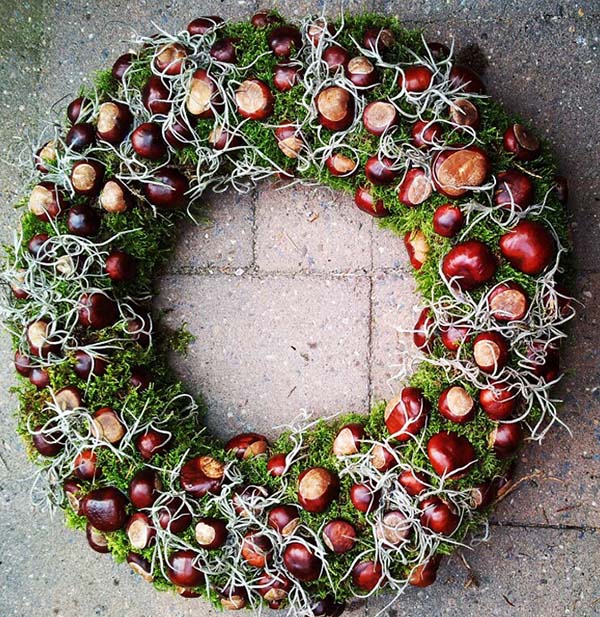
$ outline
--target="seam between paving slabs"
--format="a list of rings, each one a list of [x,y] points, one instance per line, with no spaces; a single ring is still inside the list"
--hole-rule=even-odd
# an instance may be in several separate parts
[[[589,533],[596,533],[600,532],[600,527],[596,527],[587,525],[565,524],[528,523],[515,521],[505,521],[501,522],[497,521],[490,521],[490,526],[499,527],[530,529],[537,529],[544,530],[544,529],[560,531],[575,531]]]

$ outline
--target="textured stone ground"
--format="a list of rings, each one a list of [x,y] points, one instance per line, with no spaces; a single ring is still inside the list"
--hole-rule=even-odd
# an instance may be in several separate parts
[[[375,9],[424,26],[430,38],[447,41],[454,35],[458,47],[474,50],[492,94],[536,124],[541,135],[549,138],[570,184],[579,298],[587,305],[578,316],[564,364],[571,370],[562,388],[564,415],[574,435],[558,430],[548,436],[544,448],[527,449],[517,471],[524,478],[536,473],[503,503],[493,518],[491,542],[464,554],[472,570],[456,557],[443,566],[437,586],[409,593],[384,613],[390,617],[405,615],[600,615],[600,338],[598,334],[600,283],[600,163],[598,107],[600,7],[597,2],[454,0],[408,0],[404,2],[347,2],[346,7]],[[210,405],[209,427],[220,435],[251,428],[272,432],[274,424],[292,420],[301,407],[325,415],[343,409],[366,410],[369,400],[389,395],[392,368],[406,339],[389,324],[410,327],[414,320],[413,285],[400,242],[356,211],[348,200],[322,189],[278,192],[264,185],[254,195],[211,198],[203,225],[186,229],[169,272],[162,278],[159,302],[175,324],[185,318],[198,338],[187,361],[173,360],[193,390],[204,392]],[[0,241],[10,240],[17,218],[10,206],[19,187],[20,177],[8,162],[43,122],[53,117],[53,103],[73,94],[87,75],[121,53],[132,30],[149,33],[151,20],[165,28],[180,28],[194,16],[219,13],[238,18],[256,10],[255,2],[115,1],[0,2],[0,134],[3,140],[0,161]],[[14,398],[6,392],[14,379],[7,339],[0,339],[0,616],[89,617],[213,616],[203,603],[154,593],[128,570],[88,550],[84,538],[63,528],[61,522],[29,509],[27,475],[32,471],[13,432]],[[322,2],[274,3],[298,17],[321,8]],[[384,605],[380,600],[355,608],[354,616],[375,615]]]

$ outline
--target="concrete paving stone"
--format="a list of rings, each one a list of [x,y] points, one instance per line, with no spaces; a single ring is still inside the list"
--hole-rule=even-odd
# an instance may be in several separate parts
[[[314,278],[270,276],[266,277],[206,276],[163,277],[157,306],[171,310],[166,320],[174,326],[186,320],[198,340],[190,346],[188,358],[173,357],[173,364],[178,374],[194,392],[202,392],[209,405],[208,428],[221,437],[248,430],[263,432],[269,437],[275,434],[274,426],[291,421],[304,409],[324,416],[343,411],[361,411],[367,408],[368,387],[367,343],[369,324],[369,281],[363,277]]]
[[[256,206],[256,264],[259,271],[270,272],[351,272],[370,269],[371,263],[371,253],[370,249],[372,218],[357,209],[350,196],[332,191],[324,187],[307,188],[294,186],[281,189],[267,183],[259,188]]]
[[[468,571],[458,557],[444,560],[435,585],[422,589],[410,589],[389,608],[380,613],[390,599],[380,598],[368,602],[367,617],[419,617],[425,615],[440,617],[478,617],[482,616],[507,617],[557,617],[561,615],[573,615],[579,617],[589,617],[600,614],[600,571],[597,566],[597,557],[600,550],[600,534],[575,530],[493,527],[490,541],[464,553],[472,570]]]
[[[379,227],[375,221],[372,233],[372,254],[373,270],[387,270],[407,272],[412,271],[405,246],[402,237],[387,229]]]
[[[192,272],[201,269],[213,269],[234,271],[251,267],[253,262],[253,231],[255,193],[240,194],[230,191],[224,194],[209,194],[206,198],[206,202],[200,213],[198,225],[190,221],[185,224],[180,236],[168,272]]]

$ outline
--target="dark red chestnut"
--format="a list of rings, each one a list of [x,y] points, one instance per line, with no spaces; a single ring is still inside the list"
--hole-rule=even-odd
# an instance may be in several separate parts
[[[328,548],[335,553],[342,554],[352,550],[356,544],[357,532],[353,525],[346,521],[341,519],[334,519],[327,523],[322,532],[323,541]]]
[[[192,130],[187,122],[180,117],[176,117],[171,124],[165,127],[164,136],[165,140],[173,149],[180,150],[184,148],[192,142],[194,135]]]
[[[451,351],[457,351],[463,343],[467,343],[471,341],[470,328],[456,324],[450,324],[449,326],[440,326],[440,337],[444,346]]]
[[[391,436],[398,441],[404,442],[409,440],[420,432],[424,426],[430,410],[430,405],[420,389],[411,387],[404,387],[400,392],[387,403],[384,414],[385,424]]]
[[[170,100],[170,89],[165,85],[160,77],[156,75],[152,75],[142,90],[142,105],[153,114],[160,114],[164,115],[168,114],[171,108],[172,104]]]
[[[197,69],[193,74],[189,89],[189,93],[186,102],[186,107],[189,113],[200,118],[212,118],[214,115],[214,110],[219,108],[222,104],[222,100],[215,82],[206,69]]]
[[[398,112],[393,104],[385,101],[373,101],[366,106],[363,112],[363,124],[368,132],[376,136],[380,136],[393,127],[397,126],[398,122]]]
[[[134,475],[130,482],[128,492],[129,498],[133,506],[138,509],[149,508],[153,505],[162,489],[162,483],[157,472],[149,468],[143,468]]]
[[[436,473],[441,476],[445,476],[455,480],[462,478],[469,474],[473,465],[477,460],[475,451],[468,439],[453,432],[448,432],[442,431],[432,436],[429,440],[427,446],[427,453],[430,461]]]
[[[514,411],[518,403],[519,398],[517,393],[511,390],[510,385],[505,382],[492,382],[489,387],[480,391],[479,399],[481,407],[490,419],[498,421],[508,418]]]
[[[509,349],[508,341],[497,331],[479,333],[475,338],[473,344],[473,355],[475,362],[480,369],[487,373],[496,373],[504,367],[508,361]]]
[[[392,183],[398,175],[398,171],[392,168],[394,163],[390,158],[380,158],[377,156],[372,156],[367,161],[365,165],[365,175],[370,182],[375,185],[386,185]]]
[[[198,555],[194,550],[177,550],[170,555],[167,561],[167,574],[170,581],[175,585],[182,587],[188,588],[198,587],[204,584],[205,580],[205,574],[197,567]]]
[[[96,529],[106,532],[115,531],[124,527],[127,521],[127,515],[126,511],[127,503],[127,498],[116,487],[106,487],[93,490],[86,495],[82,502],[82,510],[84,515],[88,520]]]
[[[442,135],[442,128],[440,124],[433,121],[417,120],[411,130],[411,142],[416,148],[425,149],[432,147],[439,141]]]
[[[354,100],[351,93],[347,90],[338,86],[332,86],[326,88],[319,93],[316,98],[316,106],[318,114],[318,120],[323,127],[330,130],[335,131],[347,129],[352,123],[354,119]]]
[[[292,535],[300,523],[299,511],[297,507],[292,505],[282,505],[273,507],[269,512],[268,517],[268,525],[278,531],[281,535],[286,536]]]
[[[379,492],[374,491],[369,485],[357,483],[358,484],[353,484],[349,492],[351,501],[355,508],[361,512],[366,513],[375,508],[379,502],[380,497]]]
[[[276,24],[281,23],[281,18],[274,12],[264,10],[266,11],[260,11],[253,15],[250,20],[251,24],[257,29],[261,29]]]
[[[28,202],[28,208],[30,212],[36,216],[39,220],[47,222],[56,218],[64,208],[64,201],[61,193],[55,184],[48,182],[43,182],[34,187],[30,195]]]
[[[269,474],[273,477],[281,477],[285,472],[287,467],[286,460],[286,454],[280,453],[272,456],[269,460],[267,464],[267,470]]]
[[[350,59],[350,56],[347,50],[340,46],[335,44],[332,44],[324,49],[322,55],[322,60],[326,63],[329,70],[333,72],[340,68],[345,69]]]
[[[94,292],[90,294],[82,294],[79,300],[80,307],[79,310],[79,323],[85,327],[90,327],[94,329],[102,329],[114,325],[119,318],[118,306],[115,300],[100,292]]]
[[[79,153],[84,151],[88,147],[94,144],[96,137],[96,133],[94,127],[91,123],[80,122],[73,125],[69,130],[65,138],[66,145],[73,151]]]
[[[439,206],[435,211],[433,217],[433,228],[435,233],[447,238],[452,238],[461,230],[464,224],[464,216],[460,208],[450,203]]]
[[[450,49],[444,44],[436,41],[432,41],[426,43],[428,49],[430,53],[434,60],[438,61],[443,60],[449,57],[450,53]]]
[[[439,152],[433,162],[433,181],[437,190],[448,197],[455,198],[465,195],[473,188],[483,185],[491,172],[491,162],[489,157],[483,149],[474,145],[455,149],[446,149]]]
[[[116,412],[111,407],[104,407],[97,410],[92,417],[92,432],[97,439],[101,439],[110,443],[115,444],[121,440],[125,434],[125,428]]]
[[[286,598],[293,585],[290,580],[282,574],[278,573],[275,577],[271,574],[263,573],[258,580],[257,591],[267,602],[279,602]]]
[[[513,267],[526,274],[535,275],[539,274],[552,263],[556,253],[556,242],[549,230],[541,222],[526,220],[521,220],[512,230],[502,236],[500,240],[500,251]]]
[[[468,93],[481,94],[485,93],[485,88],[481,79],[473,70],[468,67],[460,65],[453,65],[450,72],[450,82],[452,87],[464,93]]]
[[[75,192],[80,195],[89,196],[94,195],[99,192],[102,185],[104,171],[104,167],[96,161],[88,160],[83,160],[76,162],[72,169],[70,178],[72,187]]]
[[[427,480],[428,480],[425,474],[421,472],[416,472],[410,469],[407,469],[400,474],[398,480],[400,484],[410,496],[416,496],[420,494],[428,488]]]
[[[49,234],[44,233],[34,235],[29,241],[28,244],[28,250],[31,255],[35,258],[39,260],[43,259],[46,254],[46,247],[45,245],[49,238]]]
[[[29,294],[24,287],[25,281],[25,269],[18,269],[10,283],[10,287],[14,297],[20,300],[24,300],[29,298]],[[44,234],[47,240],[47,234]]]
[[[452,386],[445,389],[440,396],[438,403],[438,408],[442,416],[451,421],[459,424],[463,424],[473,419],[475,415],[475,404],[473,399],[463,387],[459,386]]]
[[[82,350],[77,350],[75,353],[75,363],[73,367],[75,373],[82,379],[88,379],[89,375],[99,376],[104,374],[108,365],[106,360],[98,356],[93,356]]]
[[[331,174],[337,177],[350,176],[356,171],[358,165],[357,161],[341,153],[334,153],[326,159],[326,166]]]
[[[57,391],[54,395],[54,401],[56,406],[63,411],[76,409],[82,407],[83,401],[82,393],[78,388],[71,386],[66,386]]]
[[[239,147],[243,143],[241,135],[230,131],[221,126],[217,126],[212,129],[209,135],[209,143],[215,150],[227,150],[231,151],[235,148]]]
[[[226,541],[228,534],[226,522],[220,519],[214,518],[200,518],[196,524],[195,529],[195,537],[198,544],[205,550],[213,550],[221,547]]]
[[[102,554],[105,554],[110,552],[107,539],[105,534],[91,525],[90,523],[87,523],[86,528],[86,538],[90,547],[95,551]]]
[[[321,467],[315,467],[304,470],[299,476],[297,489],[298,501],[303,508],[308,511],[314,513],[320,513],[326,510],[334,499],[336,499],[339,493],[339,481],[337,475],[333,472]]]
[[[46,369],[35,367],[31,369],[29,377],[30,382],[39,390],[43,389],[50,385],[50,377],[49,373]]]
[[[121,81],[124,75],[127,70],[131,65],[134,59],[133,54],[129,53],[125,53],[117,58],[113,65],[112,70],[112,75],[116,80]]]
[[[241,549],[241,554],[245,561],[250,565],[257,568],[264,568],[272,556],[273,550],[273,545],[267,536],[257,532],[249,532],[244,537]]]
[[[137,270],[136,260],[126,252],[118,250],[113,250],[106,259],[105,264],[105,271],[111,280],[116,281],[127,281],[131,280],[135,277]]]
[[[49,173],[48,163],[56,162],[57,155],[56,150],[56,142],[53,140],[46,143],[36,151],[34,158],[35,166],[37,170],[43,173]]]
[[[283,552],[283,560],[287,569],[294,577],[303,582],[308,582],[316,580],[321,576],[323,565],[322,560],[313,553],[305,544],[298,542],[292,542],[286,546]]]
[[[93,481],[101,476],[101,471],[98,467],[97,462],[97,456],[94,451],[88,449],[80,452],[75,458],[73,462],[73,470],[76,476],[82,480],[89,481]]]
[[[187,29],[189,33],[193,36],[206,34],[210,30],[214,29],[217,25],[223,22],[222,18],[218,16],[208,16],[195,19],[188,23]]]
[[[191,494],[195,497],[200,498],[209,493],[217,493],[220,491],[225,469],[223,463],[209,456],[200,456],[192,459],[183,466],[180,473],[180,480],[182,488]]]
[[[246,607],[248,600],[248,596],[246,590],[242,587],[229,587],[219,591],[219,596],[221,607],[225,610],[239,610]]]
[[[470,127],[474,129],[478,129],[480,122],[480,114],[476,105],[468,99],[464,98],[460,98],[452,101],[450,107],[450,117],[452,121],[455,124],[461,127]]]
[[[405,542],[409,538],[411,524],[405,515],[399,510],[393,510],[385,513],[381,519],[376,523],[376,534],[379,539],[389,545],[399,545]]]
[[[398,86],[406,91],[410,93],[421,93],[430,88],[433,82],[433,73],[428,67],[420,65],[416,65],[404,69],[398,78]]]
[[[225,446],[225,450],[234,453],[237,458],[244,460],[263,454],[268,450],[268,443],[266,437],[263,436],[256,433],[242,433],[229,440]]]
[[[539,156],[541,149],[539,140],[532,134],[522,124],[513,124],[506,129],[503,140],[504,148],[506,151],[514,155],[517,160],[528,161],[535,159]]]
[[[488,296],[488,304],[491,316],[500,321],[508,322],[509,321],[522,320],[527,313],[529,306],[529,299],[524,289],[517,283],[510,281],[495,286]]]
[[[101,224],[100,218],[97,212],[92,207],[82,204],[73,206],[68,210],[66,224],[70,233],[81,237],[94,237],[99,233]]]
[[[299,128],[291,123],[286,122],[275,128],[275,135],[278,147],[286,157],[294,159],[298,158],[300,152],[304,146],[304,142],[301,136]]]
[[[398,188],[398,198],[401,203],[410,207],[413,207],[426,201],[431,196],[433,188],[430,180],[424,170],[420,168],[411,168],[405,175]]]
[[[260,80],[254,78],[243,81],[236,91],[235,98],[238,112],[243,118],[247,118],[253,120],[264,120],[273,113],[274,97],[267,84]]]
[[[96,131],[99,138],[107,142],[114,144],[120,143],[127,135],[131,127],[133,120],[130,110],[124,104],[115,102],[107,102],[100,105],[97,121]]]
[[[352,582],[355,587],[363,591],[369,592],[379,586],[382,586],[384,582],[384,578],[381,566],[379,563],[372,561],[363,561],[358,563],[353,567],[352,574]]]
[[[129,566],[135,573],[139,575],[147,582],[152,582],[154,578],[152,574],[152,567],[149,561],[139,554],[134,552],[129,552],[126,557],[126,561]]]
[[[380,218],[389,216],[390,212],[385,208],[383,199],[379,198],[375,200],[370,189],[360,185],[356,190],[354,197],[354,201],[358,208],[376,218]]]
[[[234,64],[236,61],[236,55],[235,40],[229,37],[226,37],[215,42],[210,49],[209,55],[218,62],[230,64]]]
[[[341,617],[346,607],[345,602],[337,602],[333,596],[326,596],[325,598],[319,599],[314,602],[311,607],[312,615],[315,617]]]
[[[189,508],[180,497],[173,496],[166,502],[161,504],[158,510],[158,523],[161,528],[169,531],[174,534],[179,534],[186,530],[192,523],[192,514]]]
[[[156,535],[156,531],[152,524],[150,517],[146,514],[141,512],[136,512],[128,520],[125,530],[131,545],[138,550],[142,550],[151,545],[154,540]]]
[[[164,453],[170,448],[172,437],[170,433],[150,428],[138,436],[135,441],[136,448],[144,460],[148,461],[152,459],[154,455]]]
[[[285,58],[289,58],[292,53],[299,51],[302,45],[302,39],[300,31],[295,27],[287,25],[283,25],[272,30],[268,37],[268,46],[277,57]]]
[[[154,176],[155,180],[144,184],[144,195],[151,204],[159,208],[172,209],[179,209],[185,207],[188,201],[186,194],[189,188],[189,181],[180,171],[174,168],[169,167],[156,170]]]
[[[426,528],[438,534],[450,536],[455,532],[460,523],[460,518],[454,506],[450,503],[443,500],[440,497],[434,496],[426,499],[420,502],[419,506],[422,511],[420,518],[421,525]]]
[[[381,444],[377,444],[372,448],[371,455],[371,465],[380,472],[384,473],[394,467],[398,464],[397,460],[390,448]]]
[[[110,213],[119,213],[123,212],[133,205],[133,198],[127,187],[119,180],[113,179],[106,182],[100,194],[99,201],[104,210]]]
[[[368,28],[363,35],[363,46],[367,49],[381,53],[393,46],[395,42],[395,36],[391,30],[387,28]]]
[[[413,342],[418,349],[425,350],[429,350],[431,345],[433,333],[432,329],[433,321],[430,309],[426,307],[422,310],[418,319],[413,329]]]
[[[477,240],[470,240],[456,245],[443,257],[442,268],[444,275],[464,290],[471,290],[489,281],[495,274],[497,265],[495,257],[487,245]]]
[[[334,440],[332,448],[333,454],[339,458],[355,454],[359,452],[361,442],[365,434],[363,426],[357,423],[351,423],[342,427],[338,432]]]
[[[159,160],[165,156],[167,152],[167,145],[163,137],[162,130],[158,123],[148,122],[140,125],[132,132],[131,137],[132,146],[135,153],[144,158],[151,160]]]
[[[506,458],[513,455],[518,448],[522,440],[522,430],[519,422],[513,422],[511,423],[501,423],[492,430],[489,437],[489,445],[494,451],[497,458]]]
[[[434,583],[436,579],[439,566],[441,559],[441,555],[435,555],[423,563],[415,567],[411,572],[408,579],[409,584],[418,587],[426,587]]]
[[[52,342],[51,325],[47,320],[39,319],[32,322],[27,326],[26,335],[30,350],[33,355],[44,357],[48,356],[50,353],[56,349],[56,345]]]
[[[43,457],[53,457],[64,449],[65,436],[55,429],[51,429],[43,430],[43,426],[39,425],[35,427],[32,437],[32,441],[35,448]]]
[[[373,86],[377,83],[378,79],[377,73],[374,65],[370,60],[363,56],[358,56],[351,59],[348,63],[346,72],[349,80],[358,88],[369,88]]]
[[[159,49],[154,59],[154,66],[159,72],[168,75],[175,75],[179,74],[183,71],[184,61],[187,56],[187,51],[185,47],[178,43],[169,43]]]
[[[276,89],[281,92],[285,92],[289,90],[299,82],[301,71],[300,66],[292,64],[280,63],[274,67],[273,82]]]
[[[496,188],[494,194],[494,202],[497,206],[509,209],[514,206],[515,209],[519,211],[528,207],[533,202],[535,190],[532,180],[525,174],[515,169],[509,169],[498,174]]]
[[[83,497],[85,496],[85,492],[80,481],[73,478],[67,478],[63,484],[63,490],[67,501],[72,510],[79,516],[83,515],[81,509]]]
[[[407,232],[404,236],[403,241],[409,257],[412,266],[418,271],[426,261],[429,250],[429,246],[425,236],[422,231],[417,229],[411,232]]]
[[[547,382],[551,382],[557,379],[560,373],[560,365],[559,348],[555,343],[549,342],[539,341],[534,341],[529,347],[527,351],[527,359],[526,364],[533,374],[538,377]]]
[[[256,516],[261,513],[264,508],[264,500],[270,495],[264,486],[250,485],[246,486],[242,485],[235,488],[232,494],[232,503],[236,512],[240,516],[245,517]]]
[[[80,121],[84,120],[89,116],[91,109],[91,101],[84,97],[78,97],[69,104],[67,108],[67,117],[72,125]]]
[[[30,358],[26,355],[20,352],[21,351],[16,351],[14,357],[14,363],[15,369],[17,373],[24,377],[28,377],[32,369],[31,364]]]

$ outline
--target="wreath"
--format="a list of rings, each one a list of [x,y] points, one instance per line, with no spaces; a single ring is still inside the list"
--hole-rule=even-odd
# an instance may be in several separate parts
[[[18,428],[38,469],[31,487],[34,504],[63,509],[68,526],[86,531],[89,546],[129,565],[159,590],[172,589],[187,597],[203,596],[225,608],[289,607],[295,615],[339,615],[346,600],[388,590],[393,601],[408,585],[425,586],[434,582],[441,557],[485,534],[489,510],[510,486],[510,467],[524,439],[540,441],[559,415],[550,389],[560,378],[558,353],[565,323],[574,315],[572,300],[560,283],[567,268],[566,181],[557,175],[548,148],[520,121],[487,97],[481,79],[440,43],[426,43],[420,31],[404,29],[397,19],[372,14],[310,17],[293,26],[275,12],[259,12],[246,22],[231,23],[214,16],[196,19],[175,36],[163,31],[136,40],[137,50],[123,55],[67,106],[65,120],[49,128],[36,151],[19,232],[8,250],[3,318],[14,343],[19,396]],[[402,367],[397,396],[362,413],[293,424],[272,444],[259,434],[245,432],[222,444],[203,430],[202,407],[173,376],[165,360],[167,349],[183,348],[190,335],[152,325],[153,279],[170,255],[182,218],[201,216],[204,191],[249,191],[259,180],[274,176],[288,184],[309,181],[353,194],[356,205],[399,235],[406,245],[424,307],[412,333],[419,353]]]

